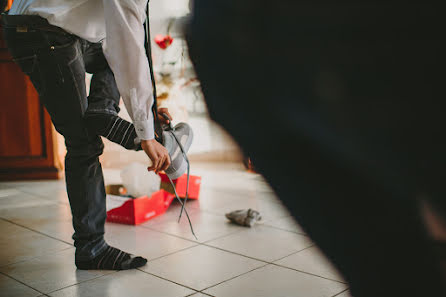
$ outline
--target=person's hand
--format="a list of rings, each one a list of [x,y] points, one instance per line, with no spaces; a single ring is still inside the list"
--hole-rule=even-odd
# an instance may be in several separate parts
[[[142,140],[141,143],[142,148],[145,152],[152,162],[152,166],[148,167],[148,171],[155,171],[155,173],[159,173],[160,171],[165,170],[170,166],[171,162],[170,157],[166,148],[154,139],[150,140]]]
[[[172,119],[172,117],[169,112],[167,108],[159,108],[158,111],[159,116],[159,120],[161,124],[165,124],[168,125]],[[167,119],[161,115],[162,113],[166,114],[170,119],[170,120]]]

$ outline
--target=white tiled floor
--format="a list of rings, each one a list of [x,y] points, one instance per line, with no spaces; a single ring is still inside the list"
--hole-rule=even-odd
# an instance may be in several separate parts
[[[286,269],[272,265],[268,265],[236,278],[228,282],[223,283],[207,290],[205,292],[213,296],[231,297],[234,296],[257,297],[277,297],[300,296],[310,297],[333,296],[346,288],[346,285],[338,282],[333,282],[328,280],[292,270]]]
[[[331,266],[330,262],[324,257],[317,247],[312,247],[304,250],[284,258],[274,263],[282,266],[291,268],[299,271],[303,271],[324,277],[330,279],[339,281],[343,281],[343,278],[339,274],[335,268]]]
[[[13,279],[7,276],[3,275],[0,274],[0,296],[15,296],[32,297],[39,296],[42,294],[41,293],[31,288],[30,287],[20,283]]]
[[[0,296],[169,296],[176,297],[187,296],[200,297],[204,296],[233,297],[265,296],[348,297],[347,286],[302,230],[294,221],[260,176],[245,172],[240,164],[192,164],[193,172],[203,177],[200,201],[189,201],[188,208],[198,240],[192,236],[185,216],[178,224],[179,205],[174,203],[164,215],[137,226],[106,224],[106,240],[111,244],[132,253],[149,258],[148,264],[140,269],[131,271],[78,271],[74,265],[74,250],[72,237],[71,215],[63,181],[17,182],[0,182]],[[249,207],[259,210],[264,218],[263,224],[250,228],[240,227],[229,223],[224,216],[224,212]],[[104,171],[106,183],[115,183],[119,181],[119,171],[108,169]]]

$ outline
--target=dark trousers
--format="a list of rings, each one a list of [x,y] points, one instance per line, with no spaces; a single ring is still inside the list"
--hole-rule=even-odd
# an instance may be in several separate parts
[[[104,240],[104,227],[106,216],[105,192],[102,169],[99,158],[103,151],[103,143],[100,136],[89,134],[83,122],[83,117],[86,111],[117,114],[120,97],[113,74],[103,54],[101,43],[92,43],[70,34],[56,27],[49,25],[45,19],[35,16],[6,16],[4,18],[4,34],[9,50],[15,61],[30,78],[50,116],[57,131],[64,136],[67,150],[65,165],[66,186],[71,207],[75,232],[73,236],[76,248],[76,259],[83,260],[93,258],[107,246]],[[89,97],[86,96],[85,72],[93,74],[91,82]]]
[[[444,281],[441,277],[438,258],[434,255],[420,214],[416,197],[423,196],[444,205],[445,189],[446,142],[443,137],[446,120],[444,113],[444,65],[438,65],[443,54],[440,9],[428,5],[409,7],[393,1],[382,2],[278,1],[216,1],[196,0],[188,35],[191,57],[195,65],[212,118],[224,126],[252,159],[255,166],[266,178],[297,220],[347,279],[354,297],[444,296]]]

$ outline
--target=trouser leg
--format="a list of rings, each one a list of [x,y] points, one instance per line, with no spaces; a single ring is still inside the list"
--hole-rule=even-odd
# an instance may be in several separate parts
[[[119,113],[119,106],[120,96],[114,76],[114,75],[104,56],[101,43],[89,43],[84,53],[83,57],[86,69],[87,72],[92,74],[88,99],[88,104],[87,113],[106,113],[116,115]]]
[[[77,259],[88,259],[93,257],[107,247],[103,237],[106,216],[105,193],[102,170],[99,158],[103,150],[103,144],[99,136],[89,134],[85,128],[82,117],[87,107],[87,101],[85,83],[85,68],[82,56],[83,50],[82,41],[73,35],[35,30],[29,30],[29,33],[19,33],[12,29],[4,31],[11,53],[17,60],[24,72],[28,74],[39,93],[40,98],[50,115],[56,130],[64,136],[67,150],[65,161],[65,171],[66,185],[73,218],[74,233],[73,238],[75,242]]]
[[[85,113],[84,119],[90,133],[100,135],[128,149],[137,150],[141,150],[140,142],[137,136],[134,125],[118,116],[120,95],[117,86],[114,75],[104,56],[101,43],[88,43],[84,53],[84,59],[86,71],[93,74],[90,86],[90,92],[88,98],[88,107]]]

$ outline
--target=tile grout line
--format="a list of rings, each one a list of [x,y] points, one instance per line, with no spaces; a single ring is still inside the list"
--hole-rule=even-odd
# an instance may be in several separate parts
[[[288,230],[287,230],[277,227],[269,225],[265,222],[266,223],[261,225],[267,228],[279,230],[284,231],[290,233],[296,234],[307,237],[307,238],[311,238],[306,234],[303,234],[296,232]],[[282,218],[277,218],[280,219],[284,219]]]
[[[176,234],[170,233],[163,231],[158,230],[148,226],[139,226],[146,229],[167,235],[174,236],[174,237],[189,241],[195,243],[200,244],[204,244],[207,242],[223,238],[224,237],[235,234],[235,233],[243,231],[244,230],[236,230],[228,234],[225,234],[221,236],[207,240],[202,242],[189,239],[185,237],[180,236]],[[197,237],[199,237],[199,234],[197,234]]]
[[[312,244],[311,245],[300,250],[296,251],[292,253],[277,259],[271,262],[272,263],[274,263],[288,257],[301,252],[310,248],[312,248],[316,246],[314,243]]]
[[[303,273],[329,280],[341,283],[343,284],[347,284],[346,282],[333,279],[322,276],[308,272],[301,270],[293,268],[278,264],[276,262],[301,252],[303,251],[317,246],[314,242],[312,245],[298,251],[292,253],[288,255],[275,260],[272,262],[269,263],[271,264],[280,267],[289,269]]]
[[[172,236],[177,238],[185,240],[191,242],[195,243],[199,243],[200,242],[183,237],[177,235],[162,231],[155,229],[153,229],[153,227],[139,225],[139,227],[141,227],[145,229],[159,233],[166,235]]]
[[[69,204],[58,201],[51,200],[43,198],[46,197],[42,194],[31,193],[21,189],[15,189],[22,193],[29,195],[38,197],[41,200],[48,202],[52,202],[52,204],[57,205],[62,205],[69,206]]]
[[[5,273],[0,271],[0,275],[1,274],[20,283],[25,286],[34,290],[39,293],[41,293],[41,295],[39,295],[40,297],[43,293],[44,296],[45,294],[45,293],[21,281]]]
[[[307,234],[298,232],[297,231],[293,231],[279,227],[270,225],[267,225],[269,224],[265,222],[264,226],[276,229],[283,231],[285,231],[293,233],[304,236],[309,237]]]
[[[269,262],[239,254],[229,251],[212,246],[206,244],[211,241],[219,239],[244,231],[245,230],[237,230],[228,234],[223,235],[203,242],[200,242],[192,240],[173,234],[154,229],[153,229],[148,226],[140,226],[140,227],[159,233],[171,236],[185,240],[194,243],[195,245],[165,255],[149,260],[152,261],[165,257],[190,248],[195,247],[199,245],[203,245],[212,248],[214,248],[234,254],[260,261],[265,263],[269,263]],[[59,241],[63,242],[72,246],[74,245],[54,237],[48,235],[41,232],[22,225],[16,223],[7,219],[0,217],[0,219],[15,225],[19,226],[28,230]],[[20,261],[16,263],[27,261],[32,259],[28,259]],[[72,247],[67,248],[60,251],[63,251]],[[10,264],[15,264],[14,262]],[[11,265],[9,264],[4,266]]]
[[[210,295],[201,291],[198,292],[194,293],[190,295],[184,296],[187,297],[193,297],[195,294],[200,293],[206,296],[212,297],[216,297],[212,295]]]
[[[340,295],[350,290],[349,289],[350,288],[345,289],[344,291],[337,293],[338,294],[331,296],[334,297],[335,297]]]
[[[210,239],[202,242],[203,245],[207,245],[209,242],[220,239],[236,234],[242,232],[246,230],[241,229],[239,230],[237,230],[228,234],[223,235],[216,238]]]
[[[272,264],[271,263],[256,259],[244,256],[245,255],[236,254],[238,255],[255,260],[256,260],[265,264],[260,266],[243,273],[230,278],[206,288],[201,290],[194,289],[187,286],[168,279],[152,273],[146,271],[139,268],[137,270],[141,271],[159,278],[176,284],[193,290],[197,292],[187,296],[192,296],[197,293],[203,293],[207,295],[209,294],[203,292],[203,291],[220,284],[231,280],[240,276],[246,274],[255,270],[266,266],[270,264]],[[225,250],[203,244],[198,244],[200,245],[210,247],[208,248],[213,248],[227,252]],[[196,245],[192,247],[195,247],[199,245],[197,245]],[[230,253],[235,254],[237,253],[234,253],[230,252]],[[188,249],[190,248],[185,248]]]
[[[273,263],[267,263],[263,262],[266,264],[255,268],[251,270],[223,281],[219,283],[213,285],[204,289],[200,290],[200,293],[203,293],[208,294],[205,291],[209,289],[217,286],[230,281],[234,279],[262,268],[267,267],[265,266],[272,265],[277,266],[281,268],[287,269],[295,271],[309,275],[317,277],[331,281],[333,281],[344,284],[347,284],[342,282],[330,279],[320,276],[303,271],[301,271],[278,265],[277,265]],[[332,296],[335,297],[343,293],[348,290],[348,288]]]
[[[265,267],[269,265],[269,263],[266,263],[266,264],[255,268],[248,271],[240,274],[238,275],[225,280],[213,285],[199,291],[201,293],[202,293],[209,294],[203,291],[205,291],[209,289],[217,286],[230,281],[241,276],[245,275],[254,271]]]
[[[48,252],[48,254],[46,253],[30,257],[30,258],[23,260],[22,260],[15,262],[9,263],[5,265],[0,265],[0,270],[5,267],[12,265],[14,265],[22,263],[36,259],[43,256],[49,256],[50,254],[50,252],[54,252],[57,253],[65,251],[74,247],[67,247],[61,250],[53,251]]]
[[[251,257],[241,254],[226,250],[216,247],[208,245],[204,243],[199,243],[195,245],[177,251],[157,258],[151,259],[148,263],[180,252],[186,250],[196,247],[200,245],[230,253],[236,255],[263,263],[265,265],[262,265],[246,272],[228,279],[204,289],[197,291],[196,289],[190,288],[186,286],[176,282],[138,268],[141,271],[157,277],[164,280],[171,282],[184,287],[203,293],[203,291],[220,284],[231,280],[235,278],[255,270],[264,267],[268,265],[274,264],[274,263]],[[275,261],[282,259],[306,249],[312,247],[313,245],[283,257],[276,260]],[[314,276],[318,276],[310,273],[302,272],[304,271],[299,271],[299,272],[307,274]],[[287,267],[282,267],[279,265],[275,265],[280,267],[290,269]],[[195,292],[191,295],[196,294]]]
[[[202,291],[204,291],[211,288],[261,268],[272,264],[279,267],[307,274],[329,280],[339,282],[345,284],[345,283],[295,269],[259,259],[237,253],[213,246],[206,244],[212,241],[220,239],[237,233],[244,230],[237,230],[228,234],[202,242],[191,240],[177,235],[162,231],[157,230],[150,227],[140,226],[152,231],[182,239],[194,243],[194,245],[156,258],[150,260],[149,262],[172,255],[179,252],[196,247],[201,245],[220,250],[264,263],[266,264],[221,282],[199,291],[186,286],[164,278],[149,272],[137,269],[145,273],[195,291],[195,292],[187,296],[192,296],[198,293],[208,294]],[[67,242],[27,227],[8,220],[3,218],[0,218],[5,221],[45,236],[68,244],[74,246]],[[69,287],[73,286],[115,273],[117,271],[106,274],[56,290],[49,293],[48,294],[65,289]],[[263,225],[266,227],[275,229],[304,236],[308,235],[283,229],[282,228],[269,225]],[[315,245],[313,245],[292,253],[274,261],[279,261],[282,259],[298,253]],[[204,210],[194,208],[194,210],[217,216],[224,216],[218,213],[215,213]],[[43,195],[32,194],[18,189],[20,192],[36,196],[46,201],[50,201],[43,198]],[[16,281],[21,283],[34,290],[47,296],[49,296],[17,280]],[[62,205],[66,205],[65,203],[59,202],[54,202],[55,205],[61,204]],[[347,289],[333,296],[337,296],[348,290]],[[269,201],[270,202],[280,204],[279,202]],[[31,259],[20,261],[18,263],[30,260]],[[15,279],[6,274],[6,276],[15,280]],[[283,219],[281,217],[276,219]],[[71,248],[69,247],[63,250]],[[284,218],[289,216],[285,216]],[[34,257],[30,259],[36,258]]]
[[[272,265],[286,269],[295,271],[306,274],[317,277],[331,281],[333,281],[342,284],[348,284],[345,282],[333,279],[318,275],[304,271],[289,267],[288,267],[274,263],[269,263]]]
[[[15,280],[20,283],[42,294],[43,294],[43,296],[50,296],[46,294],[49,294],[80,284],[108,275],[118,272],[119,271],[112,271],[87,280],[83,281],[52,291],[45,293],[32,287],[21,281],[16,279],[13,277],[5,273],[0,271],[0,274],[2,274],[10,278]],[[26,262],[41,257],[41,255],[39,256],[32,257],[29,259],[25,259],[27,260],[20,261],[2,266],[0,267],[6,267],[10,265],[14,265],[20,263]],[[56,252],[61,252],[72,248],[73,247],[68,247]],[[2,218],[0,218],[2,220],[9,221]],[[15,224],[19,226],[21,225]],[[27,229],[29,228],[23,227]],[[38,233],[40,232],[35,232]],[[42,295],[38,295],[41,296],[42,296]]]
[[[246,255],[231,251],[221,248],[205,244],[201,244],[208,247],[213,248],[226,252],[240,256],[254,260],[268,264],[295,271],[309,275],[314,276],[328,280],[333,281],[344,284],[346,284],[347,283],[341,281],[328,278],[314,274],[296,269],[280,265],[275,263],[275,262],[295,254],[298,253],[315,246],[314,244],[310,246],[309,246],[285,256],[272,261],[271,262],[256,258],[252,257]]]
[[[151,275],[158,278],[175,284],[188,289],[195,291],[193,294],[199,293],[200,291],[187,286],[176,282],[160,276],[149,272],[141,269],[142,268],[136,268],[136,270],[138,270],[149,275]]]
[[[252,257],[246,255],[231,251],[223,249],[224,248],[216,247],[211,245],[205,244],[204,243],[201,245],[205,246],[226,252],[236,255],[251,259],[252,260],[254,260],[265,263],[266,264],[271,264],[270,262],[260,259]]]
[[[70,285],[67,286],[62,288],[57,289],[47,293],[45,294],[51,294],[68,288],[91,281],[92,281],[99,278],[114,274],[120,271],[111,271],[108,273],[106,273],[102,275],[100,275],[96,277],[86,280]]]
[[[233,254],[237,255],[251,259],[269,264],[274,264],[275,261],[278,261],[282,259],[309,248],[314,246],[314,244],[312,244],[312,245],[299,250],[280,258],[272,261],[268,261],[246,255],[232,251],[228,250],[222,248],[207,244],[203,243],[202,245],[212,248],[214,248],[223,251]]]
[[[10,220],[0,217],[0,219],[15,225],[26,229],[28,230],[53,239],[70,245],[70,246],[74,246],[74,244],[70,243],[55,237],[49,235],[33,229],[22,225]]]
[[[175,254],[189,249],[194,248],[202,244],[194,244],[196,245],[192,245],[192,246],[181,249],[174,252],[172,252],[168,254],[161,256],[148,260],[147,264],[148,263],[161,259],[165,257],[170,256]]]

